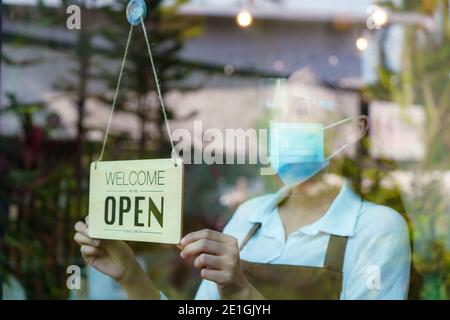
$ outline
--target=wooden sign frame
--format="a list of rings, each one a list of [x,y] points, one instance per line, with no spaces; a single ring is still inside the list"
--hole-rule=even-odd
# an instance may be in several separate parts
[[[89,217],[89,236],[93,238],[176,244],[180,242],[182,233],[183,217],[184,165],[182,159],[178,158],[163,159],[107,161],[92,162],[90,168]]]

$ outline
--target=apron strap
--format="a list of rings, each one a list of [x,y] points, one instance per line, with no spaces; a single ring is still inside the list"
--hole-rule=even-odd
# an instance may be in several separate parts
[[[256,232],[261,226],[261,223],[255,223],[249,231],[243,240],[239,247],[239,250],[240,252],[247,243],[250,239]]]
[[[343,266],[346,246],[347,241],[348,237],[334,235],[330,235],[328,246],[325,258],[324,267],[331,270],[342,273]]]

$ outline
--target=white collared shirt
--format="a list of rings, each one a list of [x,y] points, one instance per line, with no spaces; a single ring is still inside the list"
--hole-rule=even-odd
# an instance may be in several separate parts
[[[262,225],[240,252],[241,259],[253,262],[323,267],[330,234],[348,237],[343,268],[343,280],[340,299],[403,299],[407,297],[410,269],[410,249],[407,224],[400,214],[390,208],[365,201],[355,194],[346,182],[325,215],[314,223],[301,228],[285,238],[285,231],[278,213],[278,203],[288,195],[288,189],[282,189],[277,193],[254,198],[241,205],[225,227],[224,233],[234,236],[240,244],[254,223],[258,222]],[[217,284],[203,279],[196,295],[195,299],[220,299]]]

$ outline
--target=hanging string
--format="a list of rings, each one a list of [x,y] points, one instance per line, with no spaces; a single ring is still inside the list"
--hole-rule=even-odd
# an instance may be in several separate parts
[[[128,52],[129,45],[131,41],[132,33],[133,29],[133,25],[131,25],[126,45],[125,51],[121,65],[120,71],[114,96],[111,111],[108,118],[107,127],[105,133],[104,138],[100,155],[96,162],[97,166],[97,162],[102,160],[103,158],[105,148],[112,120],[112,117],[114,112],[121,80],[123,74],[123,70],[125,65],[126,59]]]
[[[172,151],[172,157],[176,156],[176,152],[173,141],[169,124],[163,99],[157,73],[153,59],[147,34],[146,30],[142,16],[140,16],[141,22],[148,51],[149,56],[154,77],[157,90],[158,96],[163,113],[163,115],[166,127],[171,145]]]
[[[142,16],[140,16],[141,23],[143,30],[146,43],[150,60],[153,73],[158,96],[159,100],[162,110],[165,124],[166,128],[169,138],[172,150],[172,158],[175,158],[177,155],[173,141],[169,123],[166,111],[164,102],[161,91],[156,69],[153,59],[147,33],[145,27],[144,22]],[[109,134],[112,117],[114,112],[121,81],[128,51],[131,40],[132,35],[133,25],[131,25],[123,58],[121,65],[120,71],[110,114],[108,120],[104,138],[100,155],[96,162],[102,161],[107,140]],[[174,166],[177,166],[176,161]]]

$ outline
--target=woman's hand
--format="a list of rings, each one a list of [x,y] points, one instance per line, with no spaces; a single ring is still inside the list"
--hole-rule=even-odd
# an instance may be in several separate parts
[[[126,278],[126,276],[132,273],[132,269],[136,268],[137,262],[135,257],[130,247],[123,241],[93,239],[88,236],[88,223],[86,217],[86,223],[80,221],[75,224],[75,234],[74,239],[80,246],[81,253],[86,263],[92,266],[99,271],[107,275],[120,282]]]
[[[215,282],[218,286],[222,298],[231,299],[264,299],[248,281],[241,270],[238,243],[234,237],[213,230],[206,229],[186,235],[181,241],[182,250],[180,254],[181,258],[194,257],[194,266],[201,271],[201,278]]]
[[[80,246],[81,253],[86,263],[92,266],[99,271],[115,279],[124,289],[127,293],[130,299],[159,299],[159,292],[153,285],[138,263],[132,250],[124,241],[114,240],[101,240],[90,238],[88,234],[88,216],[85,222],[80,221],[75,224],[75,234],[74,239]]]

